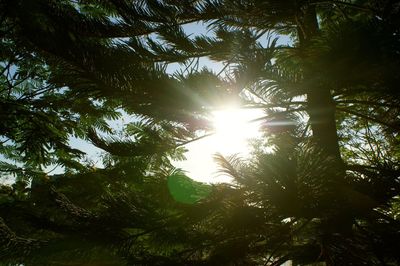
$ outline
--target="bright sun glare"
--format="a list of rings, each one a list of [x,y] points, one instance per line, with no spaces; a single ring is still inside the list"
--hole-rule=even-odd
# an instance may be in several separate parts
[[[248,123],[252,120],[263,116],[263,112],[258,109],[225,108],[213,112],[210,118],[213,123],[213,127],[215,133],[185,146],[189,150],[186,154],[187,161],[176,162],[175,166],[187,171],[188,176],[198,181],[205,182],[229,182],[230,178],[226,176],[222,176],[217,173],[218,166],[213,160],[213,156],[217,153],[227,156],[234,154],[238,154],[242,157],[248,157],[250,149],[248,139],[259,137],[261,134],[259,130],[260,123],[254,122]]]
[[[251,123],[250,120],[256,118],[256,110],[247,110],[230,108],[216,111],[213,112],[213,121],[215,132],[215,146],[218,151],[223,154],[241,153],[245,154],[249,151],[248,143],[248,139],[256,137],[259,135],[259,125],[256,123]]]

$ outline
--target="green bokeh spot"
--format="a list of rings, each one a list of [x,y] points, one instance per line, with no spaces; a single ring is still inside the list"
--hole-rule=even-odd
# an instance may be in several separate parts
[[[174,173],[168,177],[168,183],[167,181],[169,191],[174,200],[181,203],[190,204],[194,204],[200,200],[205,198],[210,194],[211,190],[211,186],[203,183],[194,181],[182,173]]]

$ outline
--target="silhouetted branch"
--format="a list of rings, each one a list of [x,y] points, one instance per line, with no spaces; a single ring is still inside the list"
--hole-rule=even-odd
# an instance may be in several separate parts
[[[394,130],[399,131],[400,129],[398,126],[385,122],[373,117],[354,111],[344,108],[338,107],[336,109],[356,116],[364,119],[372,121],[385,126]]]

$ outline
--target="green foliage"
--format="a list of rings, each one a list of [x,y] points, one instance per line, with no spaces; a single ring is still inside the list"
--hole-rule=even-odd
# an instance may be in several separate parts
[[[12,265],[108,264],[115,265],[280,265],[290,260],[297,265],[322,263],[326,265],[398,265],[400,168],[399,133],[399,1],[238,1],[234,0],[168,1],[87,0],[71,1],[39,0],[10,1],[0,0],[0,155],[0,178],[15,178],[14,184],[0,186],[0,261]],[[204,122],[208,108],[234,101],[265,110],[263,139],[255,141],[256,148],[249,160],[215,155],[222,173],[232,176],[234,183],[211,186],[195,182],[172,166],[171,160],[184,160],[184,144],[195,138],[197,129],[208,130],[210,126]],[[103,166],[88,163],[84,150],[74,148],[70,142],[71,136],[87,141],[103,151]],[[185,33],[183,25],[192,22],[205,23],[210,31],[208,35],[192,37]],[[199,70],[195,62],[203,56],[226,65],[218,74],[205,68]],[[172,74],[165,72],[169,63],[181,63],[185,70]],[[131,119],[119,131],[112,124],[123,116]],[[276,34],[290,35],[293,41],[281,46]],[[54,166],[62,168],[58,174],[45,170]]]

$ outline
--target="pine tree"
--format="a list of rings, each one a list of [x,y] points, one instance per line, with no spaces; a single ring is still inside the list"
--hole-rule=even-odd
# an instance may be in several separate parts
[[[392,1],[202,1],[193,7],[195,16],[210,22],[216,36],[193,40],[190,49],[182,46],[185,36],[178,34],[169,39],[177,43],[176,48],[187,51],[196,50],[226,63],[228,77],[258,101],[256,107],[264,104],[267,114],[265,123],[267,143],[275,148],[275,152],[266,155],[261,149],[255,152],[254,162],[241,162],[236,158],[217,158],[224,172],[235,178],[236,184],[223,190],[228,194],[209,204],[210,208],[198,223],[208,223],[213,242],[194,251],[200,257],[208,254],[208,263],[214,265],[242,264],[247,265],[279,265],[289,260],[301,265],[322,262],[328,265],[396,265],[400,262],[396,251],[399,228],[397,207],[399,191],[398,114],[398,93],[395,89],[399,76],[396,70],[399,66],[398,11],[399,3]],[[271,31],[292,36],[293,44],[279,45],[271,38],[267,46],[258,40]]]
[[[224,61],[233,71],[227,73],[230,80],[264,102],[268,114],[266,126],[273,135],[268,137],[277,150],[273,155],[260,155],[255,164],[241,165],[242,169],[236,170],[228,160],[219,158],[224,169],[237,180],[238,186],[232,199],[222,197],[212,213],[201,218],[198,223],[210,223],[208,230],[219,233],[211,237],[215,242],[193,248],[192,258],[202,258],[208,253],[208,263],[221,264],[233,262],[279,264],[289,259],[301,264],[320,261],[330,264],[394,264],[399,260],[387,236],[397,237],[396,204],[398,193],[398,147],[397,142],[398,96],[395,87],[398,77],[398,36],[397,3],[367,1],[355,3],[347,2],[305,1],[301,2],[255,1],[201,1],[188,8],[186,14],[191,14],[193,20],[211,21],[215,37],[189,39],[180,27],[160,32],[176,49],[193,56],[207,55],[216,60]],[[266,47],[256,40],[270,30],[292,35],[294,44],[277,46],[274,40]],[[253,233],[238,231],[239,221],[230,226],[225,225],[233,220],[232,214],[243,210],[251,212],[242,215],[246,223],[264,216]],[[274,126],[275,122],[295,124],[286,128]],[[261,225],[273,225],[271,232]],[[298,117],[305,114],[308,124]],[[294,171],[286,173],[289,165]],[[272,238],[268,235],[277,235],[281,238]],[[261,246],[260,250],[248,247]],[[390,229],[382,230],[387,224]],[[238,242],[245,246],[240,246],[238,253]]]
[[[202,102],[213,101],[216,96],[228,95],[222,90],[210,88],[205,90],[196,84],[196,79],[206,79],[211,76],[207,71],[190,75],[172,77],[165,72],[166,64],[187,59],[151,40],[149,36],[167,23],[162,7],[143,2],[131,17],[125,14],[127,6],[123,2],[55,1],[0,1],[1,17],[1,141],[1,176],[15,178],[14,184],[1,186],[1,225],[0,257],[2,262],[31,265],[58,264],[76,257],[75,263],[94,262],[124,263],[132,257],[138,260],[159,255],[157,247],[133,249],[133,245],[149,246],[147,233],[166,226],[166,219],[179,214],[174,202],[167,189],[168,177],[173,170],[169,160],[182,158],[182,143],[194,136],[191,130],[199,126]],[[104,168],[84,161],[85,151],[71,147],[70,137],[76,137],[87,141],[104,151]],[[125,126],[121,133],[112,128],[108,122],[120,118],[122,111],[135,120]],[[63,167],[63,173],[53,174],[49,166]],[[225,85],[212,76],[214,86]],[[147,39],[148,45],[142,44]]]
[[[395,1],[251,1],[225,0],[177,1],[53,1],[1,1],[2,71],[1,103],[2,117],[1,135],[7,138],[2,147],[2,153],[24,165],[4,163],[1,171],[15,173],[24,182],[16,182],[12,187],[2,186],[0,212],[0,256],[5,262],[30,265],[59,264],[68,261],[75,264],[104,262],[118,265],[280,265],[289,260],[298,265],[321,263],[328,265],[398,265],[400,260],[397,250],[399,235],[399,123],[399,94],[396,86],[399,80],[399,3]],[[265,109],[265,139],[258,141],[251,161],[216,156],[222,171],[234,177],[235,183],[209,187],[192,182],[179,172],[174,172],[169,162],[171,156],[181,156],[174,149],[194,134],[205,105],[215,105],[242,91],[242,104]],[[81,152],[68,146],[68,137],[75,134],[107,152],[104,169],[94,169],[78,160]],[[127,126],[124,133],[128,138],[117,138],[104,120],[118,117],[117,107],[141,120]],[[225,64],[224,77],[210,71],[190,69],[190,60],[205,56]],[[209,35],[192,38],[186,34],[181,25],[192,22],[205,22],[211,31]],[[188,64],[187,72],[174,76],[165,73],[166,65],[173,62]],[[44,175],[43,166],[57,162],[70,170],[60,175]],[[289,44],[278,44],[275,33],[293,38]],[[273,153],[265,153],[262,145],[275,147]]]

